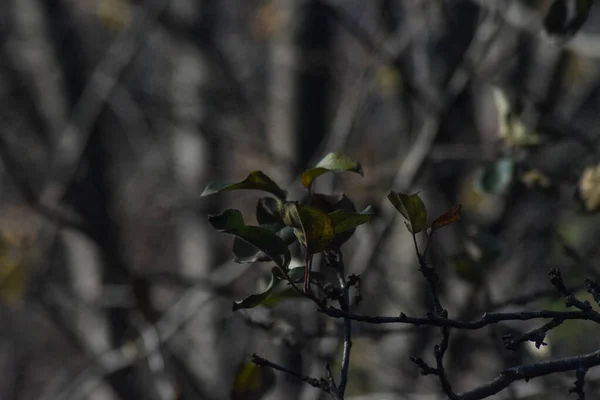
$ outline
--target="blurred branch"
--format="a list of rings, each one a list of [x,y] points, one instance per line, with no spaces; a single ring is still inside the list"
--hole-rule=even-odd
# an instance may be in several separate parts
[[[142,5],[136,6],[135,17],[131,24],[121,32],[109,47],[101,61],[94,69],[79,99],[73,109],[71,117],[56,146],[53,163],[49,166],[50,172],[45,186],[40,197],[40,202],[51,209],[56,208],[63,196],[70,181],[79,165],[79,161],[90,137],[93,126],[109,98],[117,86],[120,76],[133,59],[147,37],[147,33],[153,29],[159,17],[165,11],[171,0],[146,0]]]

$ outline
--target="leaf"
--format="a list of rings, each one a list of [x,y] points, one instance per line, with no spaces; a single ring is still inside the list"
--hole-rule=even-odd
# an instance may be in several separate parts
[[[269,197],[263,197],[258,200],[256,210],[256,218],[259,225],[279,223],[282,223],[282,219],[280,215],[280,210],[283,205],[281,201],[277,199]]]
[[[493,97],[497,108],[498,128],[498,135],[510,146],[514,146],[518,147],[525,146],[533,146],[541,143],[541,136],[528,128],[521,119],[512,109],[509,101],[505,93],[499,88],[495,87],[493,90]]]
[[[264,368],[256,365],[252,361],[248,360],[243,362],[236,371],[231,392],[231,400],[258,400],[264,397],[264,395],[275,385],[275,374],[273,370],[269,368]]]
[[[335,211],[329,214],[333,223],[335,233],[337,234],[351,230],[352,230],[358,226],[368,222],[373,218],[374,214],[371,206],[367,206],[363,211],[359,213],[340,210]]]
[[[459,220],[461,216],[462,210],[462,205],[458,204],[453,207],[449,210],[437,218],[432,224],[432,229],[438,229],[442,227],[455,222]]]
[[[329,215],[316,208],[305,206],[301,206],[294,202],[289,202],[284,207],[284,222],[289,226],[293,227],[297,238],[307,249],[310,254],[314,254],[323,251],[329,247],[333,239],[335,233],[332,220]]]
[[[342,193],[338,195],[328,195],[313,193],[308,196],[307,201],[307,205],[314,207],[331,215],[330,214],[336,211],[348,212],[356,215],[356,209],[353,203],[346,195]],[[335,235],[330,246],[338,248],[351,238],[354,233],[354,228],[342,231],[341,227],[336,228],[334,223],[334,230],[338,230]]]
[[[585,169],[579,182],[577,193],[587,212],[596,212],[600,207],[600,164],[595,166],[591,166]]]
[[[272,268],[271,273],[271,277],[266,289],[262,292],[255,294],[253,294],[240,301],[234,302],[232,310],[235,311],[242,309],[248,309],[253,308],[259,305],[264,301],[269,298],[273,290],[280,281],[281,274],[277,268]]]
[[[305,188],[310,188],[314,180],[321,175],[328,172],[339,172],[348,171],[357,173],[362,176],[365,174],[360,163],[350,158],[346,154],[332,152],[328,154],[318,163],[316,167],[308,170],[303,173],[301,177],[301,180]]]
[[[420,198],[417,193],[410,195],[405,195],[391,191],[388,197],[389,200],[394,206],[410,223],[410,227],[409,231],[413,233],[417,233],[421,231],[426,227],[427,213],[426,207]]]
[[[236,183],[212,182],[208,184],[201,195],[201,196],[206,196],[225,191],[240,190],[246,189],[249,190],[257,190],[269,192],[281,199],[285,199],[287,192],[279,187],[275,182],[261,171],[254,171],[247,176],[244,180]]]
[[[212,226],[214,230],[223,231],[242,227],[245,225],[244,221],[243,216],[239,210],[235,209],[228,209],[216,216],[209,216],[209,221]]]
[[[475,182],[475,189],[481,193],[490,194],[501,194],[505,193],[513,182],[515,167],[514,161],[509,158],[503,158],[493,163],[478,171]]]
[[[254,246],[237,237],[235,237],[233,245],[234,261],[240,263],[249,263],[270,261],[272,259],[265,254],[265,253]],[[293,228],[282,224],[272,224],[260,225],[260,227],[268,230],[274,233],[288,246],[297,240],[296,239]]]
[[[263,252],[281,268],[286,270],[291,260],[291,255],[287,245],[277,234],[263,227],[255,226],[240,225],[241,213],[237,210],[228,209],[218,216],[209,216],[209,222],[216,230],[236,236]]]

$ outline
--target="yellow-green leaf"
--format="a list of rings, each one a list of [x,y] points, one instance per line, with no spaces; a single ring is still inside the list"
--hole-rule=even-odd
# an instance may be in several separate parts
[[[289,226],[293,227],[298,240],[305,246],[310,254],[314,254],[323,251],[329,247],[334,236],[335,232],[332,220],[330,216],[322,211],[312,207],[299,205],[295,202],[289,202],[284,207],[284,222]]]
[[[313,168],[306,171],[302,174],[301,180],[305,188],[310,188],[314,180],[321,175],[328,172],[339,172],[348,171],[357,173],[362,176],[364,173],[361,164],[357,161],[352,159],[345,154],[332,152],[328,154]]]
[[[410,229],[412,233],[417,233],[421,231],[426,227],[427,215],[426,207],[420,198],[417,193],[410,195],[401,194],[391,191],[388,197],[389,200],[394,206],[408,221],[410,225]]]
[[[236,183],[212,182],[208,184],[201,195],[202,196],[206,196],[225,191],[240,190],[246,189],[249,190],[257,190],[269,192],[281,199],[285,199],[287,194],[285,190],[281,189],[272,179],[260,171],[254,171],[247,176],[244,180]]]

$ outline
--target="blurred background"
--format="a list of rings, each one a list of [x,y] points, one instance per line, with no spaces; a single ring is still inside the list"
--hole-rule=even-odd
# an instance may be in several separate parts
[[[553,1],[533,0],[8,0],[0,1],[0,366],[0,399],[278,399],[319,400],[328,396],[289,376],[253,368],[247,361],[253,352],[307,376],[324,377],[326,362],[339,371],[342,323],[315,312],[315,305],[303,299],[285,299],[249,310],[231,311],[232,303],[265,286],[270,263],[239,264],[232,261],[232,237],[211,230],[206,217],[231,207],[239,208],[251,223],[258,194],[246,190],[199,197],[209,181],[240,181],[253,169],[266,172],[296,200],[305,195],[298,175],[331,151],[341,151],[362,162],[365,175],[345,174],[318,178],[315,189],[322,193],[346,193],[360,210],[372,204],[378,217],[360,228],[343,248],[347,272],[361,275],[361,303],[353,309],[358,314],[422,316],[431,309],[429,288],[419,272],[411,237],[385,197],[391,191],[421,194],[431,219],[461,202],[464,218],[435,235],[428,259],[441,277],[441,301],[455,319],[475,319],[487,311],[565,309],[564,302],[548,282],[548,269],[558,266],[571,289],[580,291],[585,277],[598,278],[600,220],[594,213],[600,205],[599,103],[600,99],[600,7],[592,6],[575,36],[549,34],[544,22]],[[354,341],[347,398],[352,400],[443,399],[437,379],[422,375],[409,356],[433,362],[433,345],[440,340],[439,328],[354,323]],[[532,330],[545,321],[492,325],[477,331],[453,331],[445,364],[455,391],[466,391],[493,379],[505,367],[596,351],[599,328],[588,322],[570,321],[551,331],[540,350],[531,345],[510,353],[502,345],[503,334]],[[495,399],[566,399],[575,377],[572,373],[516,383]],[[598,372],[591,369],[585,383],[589,394],[598,393]]]

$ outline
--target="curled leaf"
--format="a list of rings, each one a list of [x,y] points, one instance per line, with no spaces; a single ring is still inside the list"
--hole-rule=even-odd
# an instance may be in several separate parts
[[[302,184],[307,188],[310,188],[314,180],[321,175],[328,172],[339,172],[348,171],[357,173],[362,176],[365,174],[360,163],[352,159],[345,154],[332,152],[326,155],[315,167],[304,172],[301,177]]]
[[[271,193],[281,199],[285,199],[287,194],[285,190],[281,189],[272,179],[260,171],[255,171],[251,173],[242,181],[235,183],[213,182],[208,184],[201,195],[202,196],[206,196],[225,191],[240,190],[244,189],[265,191]]]
[[[274,262],[283,270],[287,270],[288,265],[291,260],[291,255],[287,244],[275,233],[264,227],[243,225],[243,218],[240,222],[241,214],[238,210],[232,210],[230,209],[217,216],[209,216],[209,222],[216,230],[236,236],[261,251]]]
[[[255,294],[253,294],[240,301],[234,302],[232,310],[235,311],[242,309],[248,309],[256,307],[269,298],[273,290],[280,281],[281,274],[277,268],[273,268],[271,271],[271,277],[266,289],[262,292]]]
[[[432,229],[438,229],[442,227],[455,222],[459,220],[461,216],[462,209],[462,205],[458,204],[453,207],[449,210],[437,218],[432,224]]]
[[[427,215],[426,207],[420,198],[417,193],[410,195],[401,194],[391,191],[388,197],[389,200],[400,213],[407,219],[409,223],[407,226],[412,233],[417,233],[421,231],[426,227]]]

